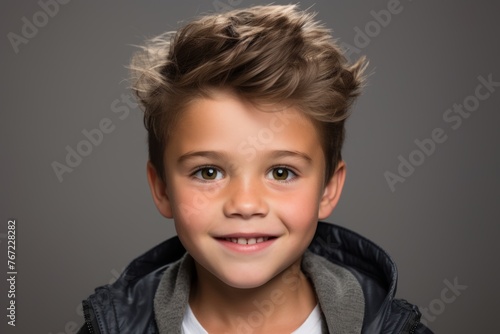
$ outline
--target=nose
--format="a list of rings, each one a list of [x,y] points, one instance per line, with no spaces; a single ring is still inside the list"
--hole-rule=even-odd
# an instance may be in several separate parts
[[[251,182],[251,180],[235,179],[237,180],[231,180],[227,196],[228,196],[223,208],[225,216],[233,218],[248,219],[258,217],[264,217],[269,213],[269,208],[265,198],[265,190],[263,186],[257,182]]]

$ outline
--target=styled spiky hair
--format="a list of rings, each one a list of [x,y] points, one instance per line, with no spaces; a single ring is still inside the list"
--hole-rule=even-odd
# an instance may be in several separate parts
[[[354,64],[349,64],[327,28],[314,18],[314,14],[302,11],[295,5],[279,6],[260,6],[203,16],[189,23],[176,32],[168,32],[148,40],[134,56],[130,65],[133,88],[144,109],[144,123],[148,132],[149,158],[159,175],[164,179],[163,153],[171,131],[179,114],[190,102],[199,97],[209,97],[212,89],[225,89],[255,104],[275,104],[293,106],[312,119],[317,127],[322,139],[326,163],[326,181],[330,178],[341,157],[341,150],[344,139],[344,122],[349,114],[349,109],[355,99],[359,95],[367,62],[362,58]]]

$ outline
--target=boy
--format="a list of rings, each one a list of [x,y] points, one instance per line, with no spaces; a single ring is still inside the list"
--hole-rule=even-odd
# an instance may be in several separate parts
[[[145,110],[144,122],[148,132],[149,158],[147,173],[153,199],[160,213],[167,218],[173,218],[178,236],[164,242],[132,262],[114,284],[99,288],[84,304],[86,322],[79,333],[424,333],[432,333],[419,322],[420,315],[416,307],[394,297],[397,275],[395,266],[385,252],[366,239],[343,228],[317,221],[328,217],[338,202],[345,179],[345,166],[340,154],[344,136],[344,124],[350,106],[360,91],[365,63],[363,59],[352,65],[348,64],[327,30],[309,15],[292,6],[262,6],[203,17],[188,24],[176,34],[167,33],[148,42],[134,58],[131,66],[135,91]]]

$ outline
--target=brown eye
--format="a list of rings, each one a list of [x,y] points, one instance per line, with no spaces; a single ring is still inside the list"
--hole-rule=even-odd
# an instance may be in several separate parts
[[[275,180],[283,181],[287,180],[289,175],[289,171],[287,169],[283,168],[276,168],[272,170],[272,175]]]
[[[294,171],[287,167],[282,167],[278,166],[273,168],[267,172],[266,177],[268,179],[281,182],[283,183],[287,183],[295,180],[298,176]]]
[[[222,174],[217,168],[211,167],[204,167],[199,169],[194,173],[194,177],[198,178],[198,179],[211,181],[212,180],[217,180],[221,179],[223,175]]]
[[[217,171],[213,168],[203,168],[201,171],[202,178],[205,179],[211,180],[215,179],[217,175]]]

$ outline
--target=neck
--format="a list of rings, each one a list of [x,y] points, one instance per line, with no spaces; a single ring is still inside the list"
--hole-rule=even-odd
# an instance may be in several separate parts
[[[300,268],[300,259],[298,261],[263,285],[258,287],[247,289],[235,288],[227,285],[198,264],[196,264],[197,278],[193,282],[189,302],[194,314],[203,327],[209,332],[236,332],[240,333],[291,332],[300,326],[307,318],[317,303],[315,294],[311,284]]]

